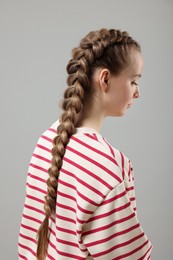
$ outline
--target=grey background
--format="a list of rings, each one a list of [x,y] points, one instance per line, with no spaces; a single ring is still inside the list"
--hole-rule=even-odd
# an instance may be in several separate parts
[[[148,1],[136,0],[127,1],[123,0],[90,0],[86,1],[78,0],[48,1],[42,0],[0,0],[0,116],[1,120],[0,151],[1,160],[0,169],[1,180],[0,185],[1,210],[0,219],[0,259],[7,260],[17,259],[17,246],[19,229],[25,196],[25,184],[27,171],[31,155],[39,137],[59,116],[59,102],[66,85],[66,64],[70,58],[71,50],[87,32],[103,27],[123,29],[129,31],[133,37],[141,43],[145,65],[140,85],[141,97],[123,118],[107,118],[101,132],[111,144],[122,151],[132,160],[135,171],[135,180],[138,209],[138,216],[142,226],[154,246],[152,260],[173,259],[173,248],[172,244],[173,238],[173,205],[172,200],[173,196],[172,187],[173,180],[172,163],[173,127],[172,106],[173,88],[172,84],[173,66],[173,0],[152,0]]]

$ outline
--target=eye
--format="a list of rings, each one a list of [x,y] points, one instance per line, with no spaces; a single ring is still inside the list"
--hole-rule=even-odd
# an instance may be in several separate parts
[[[138,83],[134,81],[130,83],[132,84],[131,85],[139,86],[138,85]]]

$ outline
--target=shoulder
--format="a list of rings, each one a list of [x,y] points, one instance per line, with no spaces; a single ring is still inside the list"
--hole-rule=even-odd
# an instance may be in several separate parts
[[[83,168],[87,169],[88,175],[91,172],[99,176],[94,179],[98,181],[98,177],[112,184],[112,187],[122,182],[122,177],[121,166],[118,161],[115,155],[118,151],[114,150],[110,145],[101,135],[97,133],[87,132],[80,134],[76,134],[72,136],[69,143],[66,148],[66,157],[73,158],[73,162],[77,162],[79,164],[83,166]]]
[[[133,168],[131,160],[121,151],[118,149],[114,147],[104,138],[103,137],[106,146],[107,143],[107,147],[108,146],[112,156],[116,162],[116,163],[119,167],[120,170],[122,174],[122,180],[129,181],[134,179],[133,174]]]
[[[111,157],[115,159],[120,168],[122,168],[123,163],[124,164],[128,164],[131,163],[128,157],[121,151],[110,144],[106,139],[107,138],[102,137],[102,141],[103,147],[106,147],[104,148],[108,150],[107,151]]]
[[[32,162],[39,158],[43,157],[45,158],[44,161],[50,161],[52,156],[51,153],[51,152],[53,145],[52,141],[56,135],[56,129],[59,123],[59,121],[56,121],[46,130],[42,133],[37,142],[31,159]]]
[[[81,134],[76,134],[72,136],[69,144],[70,146],[75,147],[75,149],[95,160],[100,163],[105,164],[107,163],[105,162],[112,163],[116,163],[113,150],[106,140],[100,134],[92,132],[84,132]]]
[[[90,131],[91,132],[85,132],[78,134],[72,135],[69,146],[70,145],[74,147],[78,150],[85,154],[87,154],[92,158],[96,159],[98,162],[108,164],[108,166],[112,165],[109,163],[112,163],[116,165],[121,169],[125,166],[125,167],[131,163],[127,156],[122,152],[111,145],[101,134]]]
[[[37,143],[38,145],[42,145],[48,148],[51,148],[52,146],[52,141],[54,137],[55,137],[57,132],[56,131],[57,128],[59,124],[59,120],[58,120],[52,124],[48,129],[43,132],[39,138]]]

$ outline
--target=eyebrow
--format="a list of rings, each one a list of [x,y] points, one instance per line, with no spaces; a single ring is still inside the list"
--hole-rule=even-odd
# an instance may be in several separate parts
[[[143,76],[141,74],[137,74],[133,76],[135,77],[139,77],[139,78]]]

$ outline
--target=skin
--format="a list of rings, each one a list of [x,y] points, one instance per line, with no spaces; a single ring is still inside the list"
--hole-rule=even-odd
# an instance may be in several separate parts
[[[87,111],[83,117],[81,127],[89,127],[93,128],[99,132],[103,123],[105,117],[110,116],[118,117],[123,116],[126,112],[131,106],[134,100],[140,96],[138,85],[138,80],[141,76],[142,71],[143,67],[143,60],[140,52],[135,51],[133,55],[131,62],[119,75],[112,75],[108,69],[98,69],[95,73],[93,79],[94,84],[92,85],[95,89],[93,98],[92,102],[89,108],[85,111]]]

